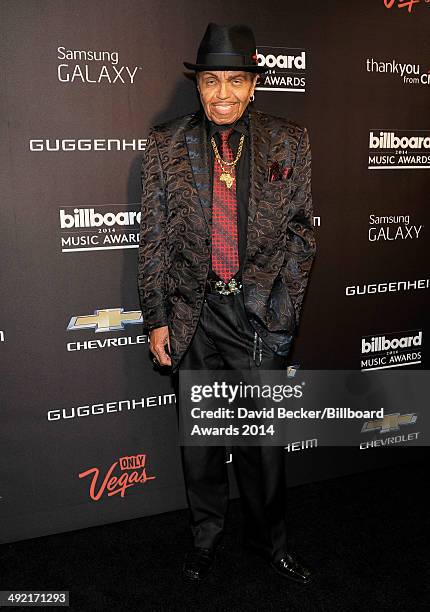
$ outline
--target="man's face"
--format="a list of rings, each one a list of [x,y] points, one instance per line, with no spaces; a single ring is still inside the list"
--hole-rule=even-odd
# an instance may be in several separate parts
[[[197,86],[205,113],[209,120],[219,125],[232,123],[241,117],[245,110],[254,92],[258,75],[243,71],[202,71],[197,74]]]

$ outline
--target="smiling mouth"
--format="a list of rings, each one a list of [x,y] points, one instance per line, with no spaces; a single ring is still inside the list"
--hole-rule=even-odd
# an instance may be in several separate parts
[[[213,105],[215,108],[217,112],[225,113],[230,111],[236,104],[237,103],[224,103],[222,104],[218,103]]]

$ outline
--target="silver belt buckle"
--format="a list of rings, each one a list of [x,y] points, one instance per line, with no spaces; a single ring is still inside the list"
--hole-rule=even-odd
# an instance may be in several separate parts
[[[215,289],[218,293],[223,295],[236,294],[240,292],[242,285],[239,281],[238,283],[234,277],[227,283],[223,282],[225,281],[220,280],[215,283]]]

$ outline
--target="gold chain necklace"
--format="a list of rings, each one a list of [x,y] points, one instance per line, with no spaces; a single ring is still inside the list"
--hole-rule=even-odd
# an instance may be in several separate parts
[[[234,168],[239,160],[241,155],[245,136],[246,135],[242,134],[239,143],[239,145],[236,157],[233,161],[229,162],[222,159],[219,153],[215,140],[213,136],[211,138],[211,142],[214,152],[216,158],[222,170],[220,181],[224,182],[229,190],[232,187],[235,177],[232,176],[231,172]],[[227,169],[228,166],[231,166],[231,168]]]

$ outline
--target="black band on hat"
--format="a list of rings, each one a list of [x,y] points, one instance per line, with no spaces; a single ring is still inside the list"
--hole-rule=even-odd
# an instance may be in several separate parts
[[[234,53],[206,53],[203,58],[197,57],[197,64],[204,64],[218,66],[218,65],[227,64],[237,66],[246,66],[250,64],[250,60],[248,56]]]

